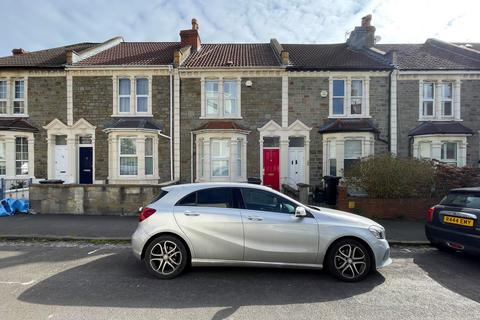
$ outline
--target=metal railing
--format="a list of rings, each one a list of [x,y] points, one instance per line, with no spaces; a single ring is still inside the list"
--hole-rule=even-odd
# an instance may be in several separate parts
[[[0,178],[0,199],[8,198],[19,199],[29,199],[29,189],[32,184],[32,178],[14,179]]]

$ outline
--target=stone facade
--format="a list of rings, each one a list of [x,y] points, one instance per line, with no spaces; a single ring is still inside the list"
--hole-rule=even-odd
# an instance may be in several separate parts
[[[154,119],[161,122],[163,126],[163,134],[170,136],[170,79],[166,76],[154,76],[152,79],[152,112]],[[159,181],[171,181],[170,166],[170,140],[164,137],[159,137],[158,150]]]
[[[421,122],[419,119],[419,80],[399,80],[397,84],[398,129],[398,155],[402,157],[407,157],[412,155],[411,146],[412,142],[408,135],[409,131],[418,126]],[[474,135],[467,137],[467,165],[477,167],[479,162],[479,147],[480,141],[479,137],[480,125],[480,115],[477,109],[480,98],[480,80],[462,80],[461,85],[461,92],[460,103],[462,124],[474,131]]]
[[[43,127],[56,118],[66,123],[67,119],[67,114],[66,77],[30,77],[28,80],[28,105],[29,121],[40,130],[34,135],[35,139],[35,174],[36,178],[47,179],[47,132]]]
[[[281,77],[258,77],[254,78],[241,78],[241,115],[242,119],[234,120],[239,124],[247,128],[251,131],[247,138],[247,177],[260,177],[260,163],[259,134],[258,129],[271,120],[281,123],[281,113],[282,81]],[[201,115],[201,83],[200,78],[185,78],[181,80],[180,97],[180,124],[181,150],[180,154],[181,168],[181,182],[191,182],[191,159],[195,160],[196,157],[194,145],[194,151],[193,158],[191,158],[191,131],[203,125],[207,120],[200,119]],[[247,88],[244,84],[248,80],[252,81],[252,86]],[[195,165],[193,169],[195,173]]]
[[[318,185],[322,183],[323,173],[322,162],[323,164],[323,150],[322,135],[318,132],[320,127],[325,123],[329,116],[329,98],[320,96],[321,90],[329,91],[329,77],[290,77],[288,91],[289,98],[288,115],[289,125],[298,119],[308,126],[313,128],[310,132],[310,185]],[[389,103],[388,99],[389,81],[389,77],[370,77],[369,88],[369,101],[370,115],[375,125],[380,131],[379,139],[375,139],[375,154],[388,152],[388,146],[386,142],[388,139]]]
[[[103,131],[105,123],[111,119],[113,104],[113,86],[112,77],[102,76],[81,76],[77,77],[73,77],[73,118],[74,122],[82,118],[86,120],[96,127],[95,138],[95,180],[106,180],[108,176],[108,135]]]

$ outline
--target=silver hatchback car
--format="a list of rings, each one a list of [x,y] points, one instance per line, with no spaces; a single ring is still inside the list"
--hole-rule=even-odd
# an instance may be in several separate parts
[[[306,206],[270,188],[257,185],[237,183],[199,183],[164,187],[155,200],[141,211],[138,226],[132,237],[132,244],[134,255],[143,260],[148,270],[160,279],[171,279],[181,274],[187,266],[246,266],[263,267],[326,268],[334,276],[345,281],[358,281],[366,277],[370,271],[391,264],[389,245],[385,238],[385,229],[375,221],[356,215],[331,209]]]

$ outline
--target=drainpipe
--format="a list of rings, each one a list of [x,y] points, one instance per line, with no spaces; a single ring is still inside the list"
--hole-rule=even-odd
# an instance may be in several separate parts
[[[170,147],[170,165],[171,179],[169,180],[173,181],[174,177],[174,171],[173,173],[174,168],[173,159],[173,142],[172,138],[173,128],[173,91],[172,93],[173,87],[173,69],[172,65],[169,65],[169,77],[170,83],[169,81],[170,91],[169,89],[170,95],[170,107],[169,105],[170,110],[169,121],[170,121],[169,125]]]
[[[194,145],[193,141],[193,137],[194,135],[192,131],[191,134],[191,152],[190,159],[191,167],[190,165],[191,175],[191,180],[192,184],[194,182],[193,163],[194,162],[193,153],[194,153],[193,150]]]
[[[389,77],[388,96],[388,140],[387,144],[389,153],[391,153],[392,130],[391,129],[391,115],[392,117],[391,110],[391,106],[392,108],[391,101],[391,91],[392,85],[391,87],[392,80],[393,68],[389,73]]]

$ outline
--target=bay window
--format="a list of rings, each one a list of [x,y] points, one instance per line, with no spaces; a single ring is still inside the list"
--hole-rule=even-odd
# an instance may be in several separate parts
[[[330,140],[328,144],[328,164],[329,168],[328,173],[330,176],[336,176],[337,174],[336,154],[336,141],[334,140]]]
[[[208,132],[204,133],[200,133],[196,135],[196,182],[223,181],[233,181],[242,182],[246,180],[246,138],[245,134],[236,132],[230,133],[213,133]]]
[[[15,162],[15,169],[16,175],[28,175],[29,171],[29,166],[28,155],[29,157],[28,148],[28,139],[25,137],[16,137],[15,140],[15,152],[16,150],[15,157],[16,161]]]
[[[237,118],[241,117],[240,104],[240,79],[225,79],[221,78],[219,79],[202,79],[201,90],[202,98],[201,103],[202,105],[201,110],[203,118]]]
[[[427,135],[423,136],[415,136],[413,142],[413,156],[419,159],[428,160],[437,160],[447,164],[461,167],[466,165],[467,136],[463,135],[446,137],[441,135]]]
[[[441,156],[440,160],[447,163],[456,165],[457,163],[457,143],[453,142],[442,142],[441,147]]]

